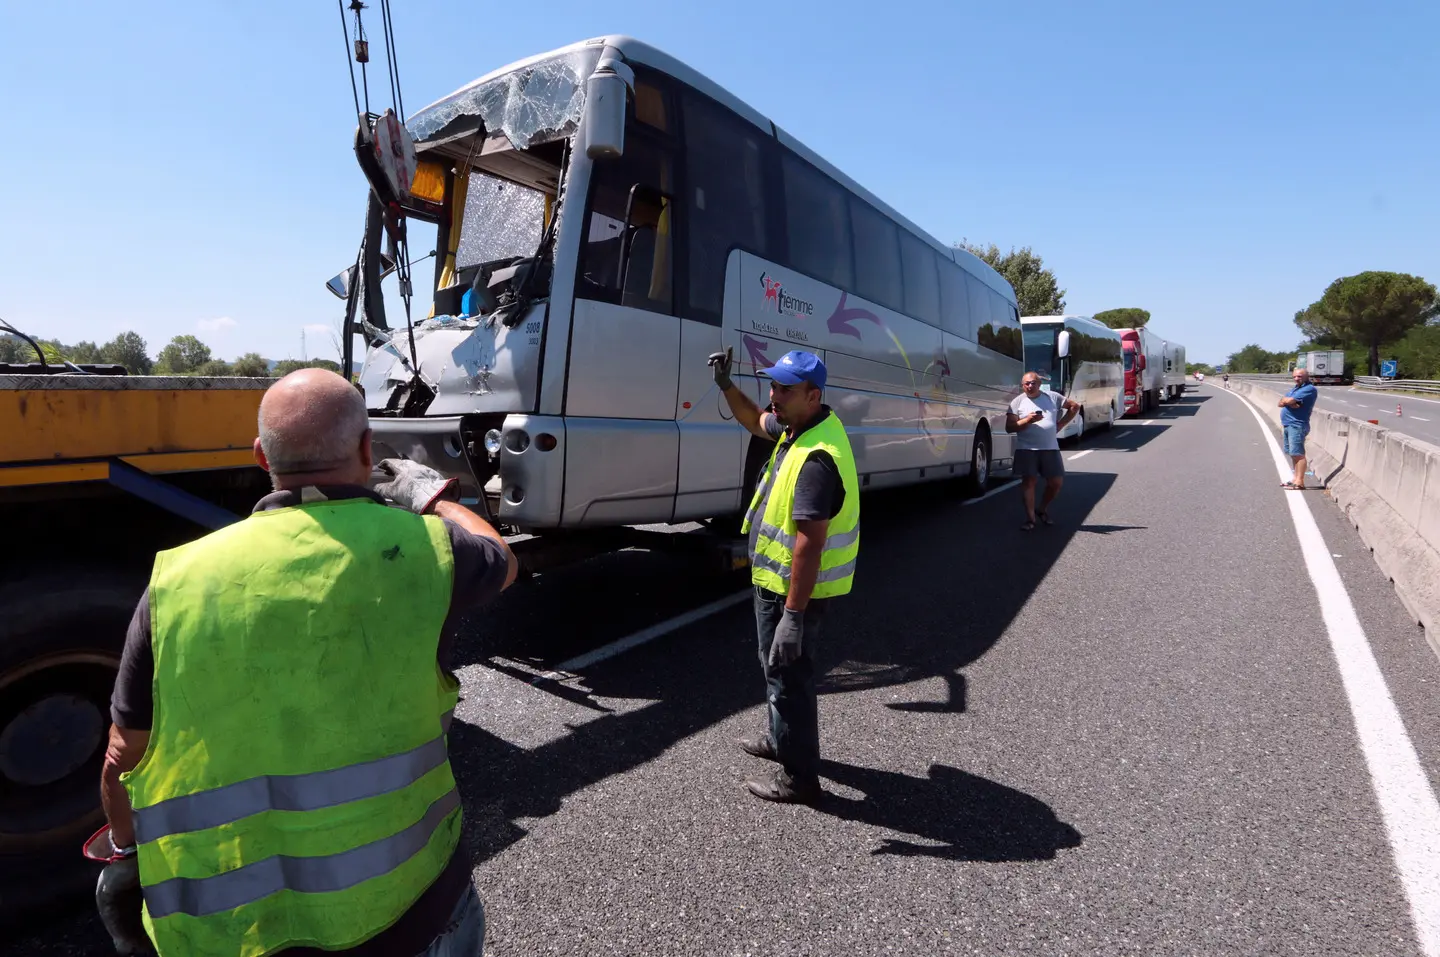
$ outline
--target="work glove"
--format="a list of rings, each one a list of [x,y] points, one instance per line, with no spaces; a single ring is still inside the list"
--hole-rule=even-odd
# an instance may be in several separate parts
[[[787,608],[783,609],[783,615],[774,632],[768,663],[771,667],[791,665],[802,655],[803,624],[803,612]]]
[[[134,955],[153,955],[155,951],[144,929],[142,919],[142,896],[137,857],[129,856],[107,864],[101,871],[96,888],[97,910],[118,954],[127,957]]]
[[[733,383],[730,377],[730,372],[732,364],[732,352],[728,348],[725,352],[717,352],[710,355],[707,361],[712,370],[712,375],[716,386],[723,392],[731,388]]]
[[[439,500],[459,500],[459,479],[447,479],[432,468],[410,460],[392,458],[383,460],[377,464],[377,471],[392,480],[375,484],[374,489],[398,506],[422,515],[431,511]]]

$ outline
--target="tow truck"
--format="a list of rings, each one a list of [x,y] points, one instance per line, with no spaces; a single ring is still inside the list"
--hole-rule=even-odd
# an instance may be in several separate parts
[[[129,621],[146,586],[154,554],[240,519],[269,488],[268,478],[252,458],[259,402],[271,379],[131,376],[120,366],[45,363],[0,365],[0,526],[6,546],[0,550],[0,925],[93,887],[96,871],[80,854],[81,842],[104,822],[97,789],[110,724],[109,703]]]

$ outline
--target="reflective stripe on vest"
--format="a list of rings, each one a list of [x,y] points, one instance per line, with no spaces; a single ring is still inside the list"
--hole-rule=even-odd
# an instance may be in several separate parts
[[[161,957],[214,953],[258,957],[298,945],[341,951],[359,945],[396,922],[445,869],[461,837],[459,797],[446,752],[446,733],[458,696],[458,684],[441,670],[435,657],[453,586],[453,558],[445,525],[360,498],[264,511],[185,546],[158,554],[150,588],[154,666],[154,720],[147,751],[136,769],[121,776],[134,808],[144,925]]]
[[[199,917],[229,911],[284,890],[306,893],[325,893],[345,890],[387,873],[423,849],[446,818],[461,806],[457,790],[452,789],[431,805],[421,820],[389,837],[336,854],[320,857],[272,856],[208,878],[174,878],[143,888],[145,906],[152,921],[177,914]]]
[[[841,595],[851,590],[859,539],[859,485],[852,451],[842,425],[833,412],[792,441],[782,436],[768,461],[764,475],[753,496],[741,529],[746,532],[755,529],[755,542],[750,556],[753,584],[786,595],[790,587],[793,552],[798,542],[798,527],[793,519],[794,490],[800,471],[811,452],[822,449],[829,453],[840,475],[846,493],[839,513],[829,521],[827,537],[821,549],[820,568],[810,597],[823,598]],[[777,467],[777,461],[784,450],[789,449]]]
[[[412,784],[448,759],[445,737],[440,736],[410,751],[341,768],[298,775],[255,777],[220,788],[172,798],[134,812],[135,835],[138,843],[149,843],[166,836],[218,827],[267,810],[306,811],[334,806],[383,794]]]

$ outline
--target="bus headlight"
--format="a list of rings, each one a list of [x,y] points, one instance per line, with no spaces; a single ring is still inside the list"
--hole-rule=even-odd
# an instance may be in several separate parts
[[[485,450],[492,461],[497,457],[500,451],[502,438],[501,433],[498,429],[491,429],[485,433],[483,441]]]

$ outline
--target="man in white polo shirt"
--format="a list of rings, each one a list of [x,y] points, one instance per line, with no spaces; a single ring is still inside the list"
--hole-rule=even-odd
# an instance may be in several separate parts
[[[1022,377],[1022,394],[1011,401],[1006,420],[1006,431],[1017,434],[1014,473],[1021,478],[1026,519],[1020,528],[1027,531],[1034,529],[1037,519],[1047,525],[1052,524],[1048,510],[1063,484],[1064,468],[1057,437],[1058,431],[1071,421],[1079,410],[1078,405],[1061,394],[1041,391],[1041,377],[1038,372],[1028,371]],[[1046,477],[1046,486],[1039,511],[1035,508],[1035,486],[1039,476]]]

